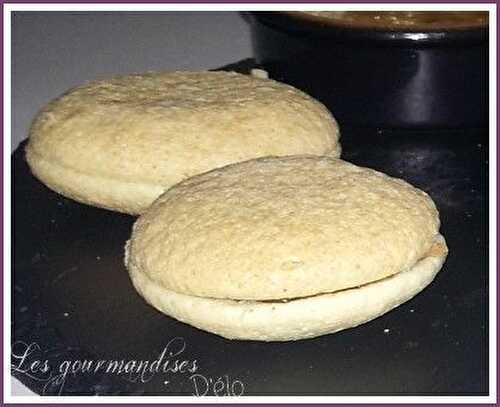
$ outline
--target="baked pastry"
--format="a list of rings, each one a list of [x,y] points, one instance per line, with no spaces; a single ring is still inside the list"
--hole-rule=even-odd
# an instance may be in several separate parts
[[[319,154],[340,156],[339,131],[334,118],[323,105],[295,88],[272,80],[229,72],[175,72],[171,73],[151,73],[117,76],[110,79],[94,81],[73,89],[51,102],[38,114],[31,127],[26,153],[27,160],[34,174],[50,188],[68,197],[84,203],[131,214],[140,214],[167,188],[188,177],[231,163],[269,155]]]
[[[190,178],[169,189],[137,220],[126,248],[125,262],[135,288],[151,304],[165,314],[204,330],[232,339],[281,341],[315,337],[358,325],[379,316],[411,298],[431,282],[441,267],[447,255],[446,242],[439,232],[440,223],[437,209],[427,194],[398,179],[330,157],[295,156],[261,158],[231,165]]]

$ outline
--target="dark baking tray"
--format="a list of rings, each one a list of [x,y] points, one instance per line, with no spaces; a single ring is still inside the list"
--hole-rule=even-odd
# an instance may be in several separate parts
[[[440,209],[443,234],[448,242],[450,254],[444,267],[432,284],[413,299],[382,317],[356,328],[310,340],[281,343],[231,341],[203,332],[164,316],[145,303],[133,289],[123,264],[123,247],[135,218],[76,203],[49,190],[32,176],[24,160],[24,142],[12,156],[12,266],[12,343],[13,347],[12,374],[36,393],[74,395],[189,395],[202,393],[237,394],[243,390],[245,395],[483,395],[488,393],[488,136],[485,129],[446,132],[430,131],[422,132],[343,128],[343,159],[405,179],[430,194]],[[118,361],[129,364],[129,373],[110,370],[84,371],[82,361],[100,361]],[[154,363],[167,345],[168,349],[161,362],[170,359],[170,370],[154,369],[140,379],[140,366],[129,361]],[[185,367],[175,372],[175,359],[188,361]],[[187,369],[191,367],[194,359],[197,367],[195,379]],[[232,66],[242,71],[251,66],[251,62]]]

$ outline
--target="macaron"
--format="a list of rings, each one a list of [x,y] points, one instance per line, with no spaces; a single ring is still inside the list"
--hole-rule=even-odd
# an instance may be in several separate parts
[[[378,317],[410,299],[431,283],[445,261],[448,251],[444,237],[440,233],[439,212],[429,195],[404,181],[336,158],[310,155],[288,157],[266,157],[233,164],[192,177],[168,189],[135,223],[126,248],[125,262],[134,286],[147,302],[164,314],[200,329],[231,339],[269,341],[285,341],[316,337],[359,325]]]
[[[339,128],[331,113],[320,103],[304,93],[292,87],[258,75],[253,76],[221,71],[217,72],[158,72],[124,75],[89,82],[68,91],[44,107],[33,121],[26,150],[26,157],[33,174],[51,189],[65,196],[86,204],[135,215],[142,213],[160,195],[171,186],[191,176],[233,163],[265,156],[283,156],[299,154],[329,155],[335,157],[340,155]]]

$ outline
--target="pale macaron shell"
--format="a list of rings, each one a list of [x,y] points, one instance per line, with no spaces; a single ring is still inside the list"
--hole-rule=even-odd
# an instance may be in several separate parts
[[[200,329],[231,339],[269,341],[286,341],[310,338],[333,333],[362,324],[380,316],[412,298],[431,283],[441,268],[447,256],[447,248],[444,239],[439,235],[429,255],[420,260],[410,269],[378,281],[355,288],[282,302],[237,301],[233,300],[205,298],[176,293],[163,287],[150,279],[146,274],[139,271],[132,265],[130,275],[135,288],[150,304],[163,313]]]
[[[370,169],[359,167],[339,159],[312,156],[262,158],[231,165],[193,177],[173,187],[160,197],[135,224],[131,238],[128,264],[137,274],[144,273],[153,283],[167,290],[191,296],[237,300],[271,300],[302,297],[337,291],[367,284],[410,269],[429,252],[439,232],[439,216],[432,199],[425,193],[403,181]]]
[[[335,119],[323,105],[304,93],[290,86],[268,79],[228,72],[161,72],[126,75],[90,82],[67,92],[42,109],[32,124],[27,149],[27,160],[34,174],[49,187],[68,197],[84,203],[132,214],[140,214],[166,189],[190,176],[232,163],[269,155],[285,156],[297,154],[340,155],[339,130]]]

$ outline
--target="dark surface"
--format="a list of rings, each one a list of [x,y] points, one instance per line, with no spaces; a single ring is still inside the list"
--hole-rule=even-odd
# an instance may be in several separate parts
[[[321,101],[333,111],[340,123],[389,128],[456,128],[486,126],[488,111],[488,46],[486,29],[448,31],[425,33],[416,33],[344,28],[314,23],[284,15],[280,13],[255,12],[250,17],[254,53],[258,62],[269,72],[271,77],[298,87]]]
[[[135,218],[76,203],[50,191],[32,176],[24,160],[22,144],[12,157],[13,191],[13,352],[20,356],[29,344],[35,343],[25,358],[13,358],[14,375],[35,392],[49,394],[120,394],[153,395],[193,394],[196,390],[190,372],[154,371],[143,382],[134,374],[82,372],[81,360],[149,360],[151,364],[173,337],[183,338],[185,350],[180,339],[170,345],[170,367],[175,368],[175,359],[190,361],[184,369],[192,367],[192,360],[197,359],[197,373],[209,378],[242,382],[245,395],[359,395],[399,394],[404,395],[480,395],[488,392],[487,296],[488,254],[487,132],[480,130],[460,132],[393,132],[377,130],[343,128],[344,159],[402,178],[430,193],[441,212],[442,230],[450,249],[448,260],[432,284],[413,299],[387,314],[362,326],[315,339],[284,343],[233,342],[195,329],[167,317],[147,305],[133,289],[123,264],[123,247]],[[64,372],[68,365],[63,360],[75,361],[75,374],[68,373],[63,383],[59,368]],[[239,392],[242,384],[235,382],[233,390]],[[199,392],[203,393],[202,379],[198,377]],[[48,360],[46,373],[42,373],[44,360]],[[220,383],[216,386],[224,393],[226,386]]]

